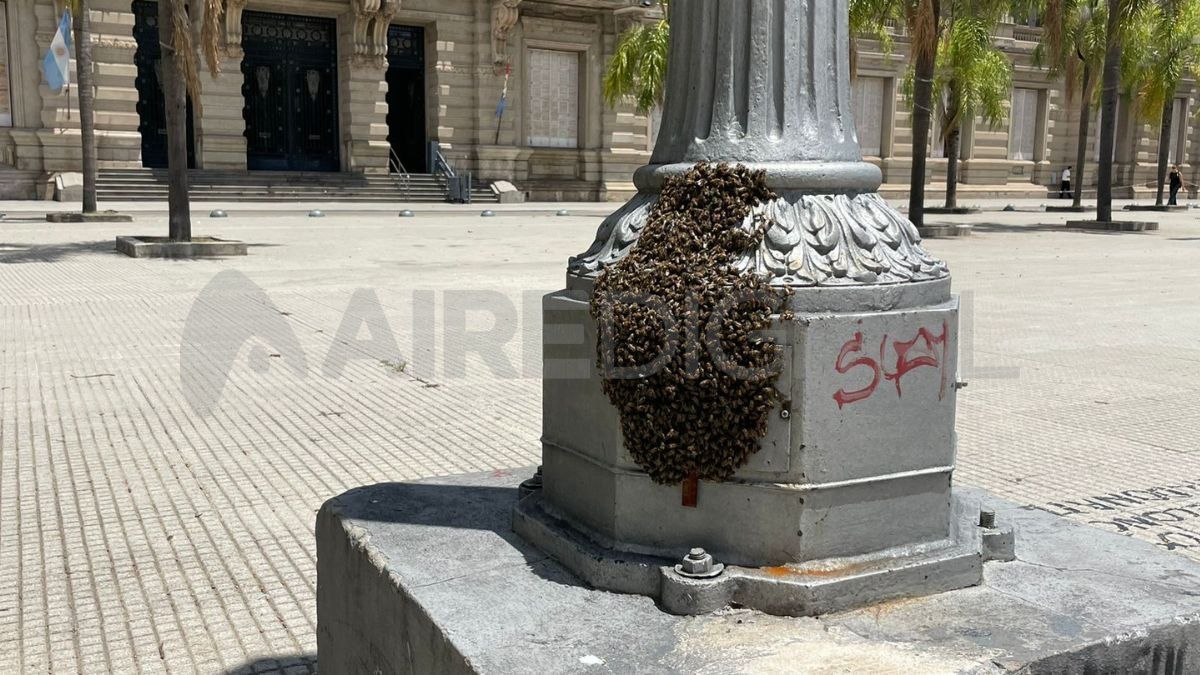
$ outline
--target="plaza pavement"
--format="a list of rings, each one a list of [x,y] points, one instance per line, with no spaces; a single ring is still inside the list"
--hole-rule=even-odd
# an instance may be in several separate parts
[[[47,205],[21,202],[0,207],[0,354],[0,673],[310,672],[316,669],[313,520],[322,501],[356,485],[464,472],[505,470],[537,463],[540,419],[538,295],[561,287],[566,258],[588,246],[605,205],[572,205],[573,217],[553,217],[558,205],[505,205],[497,218],[480,218],[476,207],[419,206],[416,219],[395,218],[398,207],[322,204],[326,219],[306,218],[307,205],[197,205],[196,233],[244,239],[252,244],[248,258],[177,262],[129,259],[112,251],[115,234],[164,234],[163,204],[118,205],[138,216],[132,225],[49,225],[38,218]],[[1156,234],[1106,234],[1063,230],[1067,215],[990,212],[951,220],[974,222],[974,237],[927,242],[928,248],[948,260],[966,304],[963,377],[971,382],[959,397],[959,481],[1108,530],[1122,531],[1183,555],[1200,556],[1200,226],[1193,212],[1131,216],[1163,223]],[[483,302],[507,308],[497,321],[471,308]],[[497,346],[465,331],[491,331],[508,340]],[[202,218],[212,207],[229,209],[228,220]],[[247,326],[257,335],[244,341],[233,333]]]

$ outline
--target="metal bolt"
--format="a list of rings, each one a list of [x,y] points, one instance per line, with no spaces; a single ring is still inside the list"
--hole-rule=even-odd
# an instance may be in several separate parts
[[[406,218],[411,218],[415,216],[414,212],[406,209],[407,210],[403,210],[399,213],[399,217]]]
[[[484,210],[481,214],[480,213],[481,217],[494,217],[496,214],[491,210]]]
[[[790,411],[786,409],[782,409],[780,413],[781,418],[786,420],[790,418]]]
[[[569,216],[571,215],[570,211],[566,210],[567,209],[557,210],[556,216],[563,217]]]
[[[325,217],[325,213],[320,210],[311,210],[308,215],[311,218],[321,218]]]
[[[985,510],[981,510],[979,522],[980,527],[990,529],[994,529],[996,526],[996,515],[994,511]]]
[[[522,482],[518,488],[518,498],[519,500],[543,488],[543,475],[542,466],[539,466],[534,476]]]
[[[713,557],[702,548],[693,548],[680,564],[675,566],[675,571],[682,576],[693,578],[710,578],[720,575],[723,571],[725,566],[714,561]]]
[[[210,218],[227,218],[228,216],[227,212],[223,210],[218,209],[210,212]]]

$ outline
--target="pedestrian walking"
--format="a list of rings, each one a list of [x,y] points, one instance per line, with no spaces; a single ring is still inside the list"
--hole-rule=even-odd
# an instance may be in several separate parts
[[[1072,166],[1067,166],[1062,173],[1060,184],[1060,199],[1067,199],[1073,196],[1071,185],[1072,175]]]
[[[1177,206],[1177,195],[1183,185],[1182,173],[1178,165],[1174,165],[1170,173],[1169,180],[1170,196],[1168,204],[1171,206]]]

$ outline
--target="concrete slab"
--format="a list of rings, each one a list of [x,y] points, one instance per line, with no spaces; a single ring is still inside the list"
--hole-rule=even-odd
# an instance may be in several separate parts
[[[972,226],[968,224],[956,223],[937,223],[935,224],[927,224],[918,228],[919,233],[923,239],[933,239],[969,236],[972,232]]]
[[[1087,220],[1072,220],[1065,224],[1069,228],[1106,231],[1129,232],[1157,231],[1159,227],[1157,222],[1135,221],[1109,221]]]
[[[929,214],[948,215],[946,214],[957,215],[977,214],[981,212],[981,209],[977,207],[967,207],[924,207],[924,213]]]
[[[1188,210],[1188,205],[1161,205],[1131,204],[1123,207],[1124,210],[1129,211],[1170,212],[1184,212]]]
[[[247,256],[247,245],[242,241],[226,240],[210,237],[194,237],[190,242],[179,242],[171,241],[166,237],[132,236],[119,236],[116,240],[117,250],[133,258],[164,258],[179,259],[240,256]]]
[[[459,476],[406,484],[384,484],[353,490],[327,502],[318,514],[318,644],[322,671],[342,673],[675,672],[803,672],[834,667],[858,672],[1192,673],[1200,669],[1200,564],[1160,551],[1149,544],[1073,523],[1041,511],[1025,509],[972,489],[967,493],[997,509],[999,519],[1018,528],[1017,561],[987,564],[982,586],[924,598],[896,600],[869,608],[812,618],[787,618],[734,609],[697,617],[670,616],[644,597],[591,590],[510,530],[510,515],[520,481],[530,470]]]
[[[56,223],[97,223],[120,222],[132,222],[132,216],[115,211],[106,211],[94,213],[66,212],[54,212],[45,214],[47,222]]]

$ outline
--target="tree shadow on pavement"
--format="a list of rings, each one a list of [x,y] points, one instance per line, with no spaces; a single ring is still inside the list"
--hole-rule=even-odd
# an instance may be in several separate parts
[[[274,656],[263,657],[226,671],[224,675],[310,675],[317,672],[317,656],[313,654],[290,654]]]
[[[85,242],[74,242],[55,244],[0,243],[0,264],[39,263],[50,263],[77,256],[95,254],[120,255],[115,248],[115,240],[110,238],[105,240]]]

